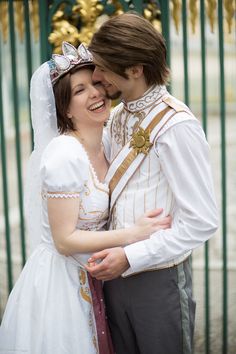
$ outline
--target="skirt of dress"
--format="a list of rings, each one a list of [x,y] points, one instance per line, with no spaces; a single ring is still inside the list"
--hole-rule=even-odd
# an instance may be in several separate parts
[[[87,274],[71,257],[66,257],[59,254],[51,247],[41,244],[30,257],[27,262],[9,297],[0,329],[0,354],[51,354],[55,353],[60,354],[98,354],[97,335]]]

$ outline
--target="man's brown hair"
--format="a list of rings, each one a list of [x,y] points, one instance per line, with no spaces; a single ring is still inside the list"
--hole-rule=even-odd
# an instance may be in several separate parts
[[[71,85],[71,80],[70,82],[71,75],[83,68],[89,69],[92,71],[94,70],[94,66],[95,65],[91,64],[83,67],[79,65],[77,66],[76,66],[58,80],[55,84],[53,88],[55,100],[56,109],[57,117],[57,121],[58,129],[60,133],[64,133],[71,130],[72,132],[74,129],[72,120],[68,118],[67,113],[71,99],[72,94]]]
[[[89,48],[93,55],[95,60],[103,67],[127,79],[126,69],[135,65],[143,65],[145,79],[149,86],[156,84],[163,85],[167,83],[169,75],[169,69],[166,60],[166,48],[164,38],[152,25],[152,24],[137,14],[131,13],[126,13],[112,18],[105,22],[94,35],[91,41]]]

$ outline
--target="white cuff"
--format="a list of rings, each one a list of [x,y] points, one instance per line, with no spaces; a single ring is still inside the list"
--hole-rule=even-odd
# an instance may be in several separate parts
[[[127,276],[134,273],[139,272],[146,268],[150,267],[150,256],[147,252],[146,246],[145,243],[147,241],[142,241],[126,246],[124,249],[126,256],[130,265],[130,268],[129,268],[121,275],[125,277]]]

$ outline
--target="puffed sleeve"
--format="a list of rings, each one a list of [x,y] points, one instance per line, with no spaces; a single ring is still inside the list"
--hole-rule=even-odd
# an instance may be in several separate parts
[[[89,174],[89,164],[88,159],[84,150],[80,143],[75,138],[68,136],[63,136],[63,135],[53,139],[43,153],[41,163],[40,169],[43,195],[49,197],[65,197],[63,196],[79,197],[79,195],[82,191]]]

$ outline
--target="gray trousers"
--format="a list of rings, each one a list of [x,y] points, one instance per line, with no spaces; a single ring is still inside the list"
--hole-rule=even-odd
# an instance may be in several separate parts
[[[110,326],[112,338],[116,354],[192,354],[195,311],[195,303],[192,297],[192,289],[191,270],[188,258],[187,260],[177,266],[161,270],[146,272],[135,275],[125,278],[120,278],[110,281],[104,282],[104,289],[108,321]]]

